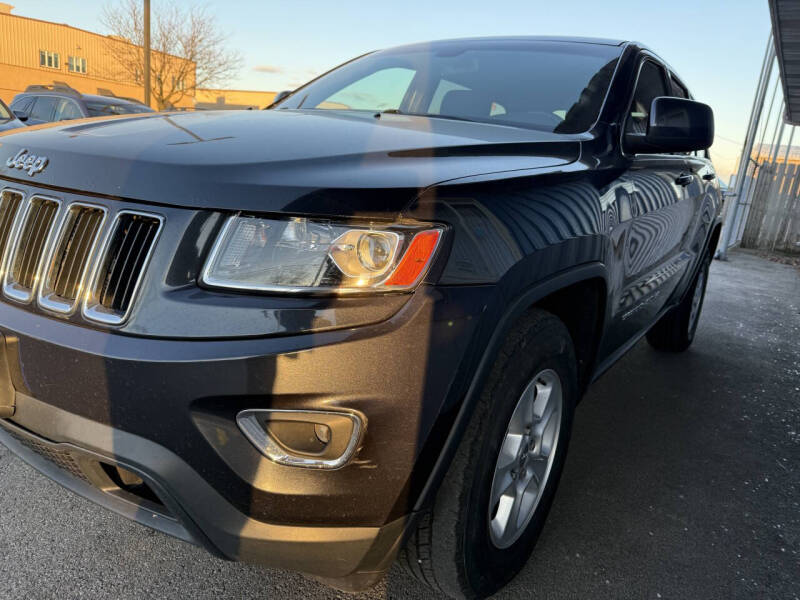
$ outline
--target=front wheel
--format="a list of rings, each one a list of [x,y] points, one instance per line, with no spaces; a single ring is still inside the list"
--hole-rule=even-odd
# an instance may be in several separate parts
[[[425,514],[400,557],[407,570],[424,583],[454,598],[481,598],[492,594],[509,582],[526,563],[545,522],[564,465],[577,395],[576,362],[571,338],[565,326],[554,315],[534,309],[518,323],[504,345],[483,390],[469,425],[431,512]]]
[[[706,253],[690,290],[679,304],[662,317],[651,329],[647,334],[647,339],[651,346],[658,350],[668,352],[683,352],[691,345],[694,339],[702,308],[707,284],[711,258],[710,254]]]

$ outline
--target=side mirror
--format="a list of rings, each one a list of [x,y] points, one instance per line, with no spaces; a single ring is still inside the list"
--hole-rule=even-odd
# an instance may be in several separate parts
[[[624,137],[625,150],[634,153],[656,153],[687,152],[706,149],[714,143],[714,122],[713,111],[708,105],[688,99],[669,97],[657,97],[652,101],[646,133],[627,133]]]
[[[13,111],[13,112],[16,118],[22,122],[26,122],[28,119],[28,115],[22,111],[16,110]]]
[[[278,93],[274,98],[271,104],[266,107],[268,110],[284,99],[289,96],[292,92],[292,90],[285,90]]]

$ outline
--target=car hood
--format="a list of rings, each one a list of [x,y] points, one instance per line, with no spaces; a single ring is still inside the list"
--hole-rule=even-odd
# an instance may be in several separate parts
[[[578,138],[505,126],[413,116],[332,111],[269,111],[254,111],[174,113],[73,121],[68,124],[31,127],[12,135],[0,135],[0,177],[21,180],[28,183],[144,202],[203,208],[322,214],[381,214],[399,211],[421,190],[435,184],[483,174],[555,167],[569,164],[579,157],[580,143]],[[23,151],[47,159],[45,168],[35,173],[16,168],[9,159]]]

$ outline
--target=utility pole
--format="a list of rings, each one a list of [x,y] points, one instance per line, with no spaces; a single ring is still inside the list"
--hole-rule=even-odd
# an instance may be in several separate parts
[[[151,41],[150,37],[151,33],[150,20],[150,0],[144,0],[144,76],[144,102],[147,106],[151,106],[151,59],[150,55]]]

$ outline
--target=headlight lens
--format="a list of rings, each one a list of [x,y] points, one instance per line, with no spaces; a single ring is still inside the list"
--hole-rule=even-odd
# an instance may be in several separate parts
[[[348,293],[376,290],[406,290],[415,287],[427,272],[441,236],[441,227],[425,228],[401,226],[381,228],[375,227],[357,227],[318,220],[299,218],[276,220],[247,216],[233,216],[227,221],[204,267],[201,281],[208,286],[246,290],[292,293],[315,292]]]

